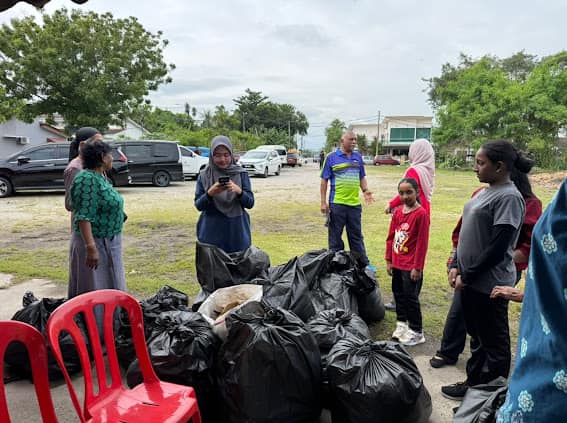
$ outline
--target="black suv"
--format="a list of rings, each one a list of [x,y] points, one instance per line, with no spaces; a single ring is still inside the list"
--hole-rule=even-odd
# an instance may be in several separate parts
[[[113,141],[109,144],[118,147],[122,150],[128,159],[129,174],[133,184],[150,182],[154,185],[160,187],[165,187],[169,185],[171,181],[184,181],[184,179],[181,156],[178,144],[172,141],[142,140],[130,140],[126,141]]]
[[[69,143],[53,143],[28,148],[0,161],[0,197],[6,197],[17,191],[24,190],[53,190],[64,189],[64,182],[63,173],[69,161]],[[113,160],[113,169],[108,175],[114,186],[129,185],[129,173],[127,160],[125,155],[116,147],[112,149]]]

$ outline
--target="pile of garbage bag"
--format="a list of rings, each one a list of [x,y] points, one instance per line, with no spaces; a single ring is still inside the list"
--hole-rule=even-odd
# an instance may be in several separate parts
[[[229,254],[215,246],[198,242],[196,258],[197,276],[201,289],[192,310],[197,310],[205,299],[218,289],[241,284],[257,284],[263,286],[262,302],[272,307],[280,307],[293,312],[305,322],[320,311],[338,308],[358,314],[367,322],[377,322],[384,318],[385,310],[377,280],[374,273],[368,270],[360,258],[346,251],[315,250],[291,259],[286,263],[278,266],[270,267],[269,256],[254,246],[242,252]]]
[[[426,422],[431,414],[431,400],[416,365],[405,349],[395,342],[373,342],[367,323],[381,321],[385,313],[377,278],[357,256],[345,251],[315,250],[291,259],[286,263],[271,267],[268,255],[254,246],[240,253],[228,254],[216,247],[198,242],[196,260],[197,276],[201,290],[191,307],[187,294],[166,285],[151,297],[140,301],[143,314],[147,347],[154,370],[161,380],[191,386],[195,389],[204,423],[318,423],[322,408],[329,408],[334,423],[397,422]],[[136,358],[127,314],[123,312],[117,316],[114,330],[117,353],[129,387],[141,383],[142,375]],[[43,329],[51,311],[65,300],[29,298],[25,307],[13,317]],[[81,368],[72,344],[69,365],[76,359],[76,370]],[[21,366],[21,357],[13,354],[5,360]]]

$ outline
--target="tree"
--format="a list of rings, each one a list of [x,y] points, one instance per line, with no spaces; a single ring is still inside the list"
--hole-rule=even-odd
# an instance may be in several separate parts
[[[269,128],[288,133],[288,141],[284,144],[288,145],[292,142],[291,138],[298,134],[305,135],[309,126],[306,116],[290,104],[281,104],[268,101],[268,97],[259,92],[253,91],[246,89],[245,95],[233,100],[237,108],[234,113],[241,125],[243,131],[252,131],[258,134],[262,133]]]
[[[201,127],[204,128],[212,128],[213,126],[213,114],[210,110],[206,110],[202,112],[202,120]]]
[[[215,107],[214,114],[212,118],[212,126],[218,130],[223,133],[227,133],[231,130],[235,130],[239,129],[240,123],[237,117],[232,114],[226,109],[224,105],[220,105]]]
[[[490,138],[505,138],[513,140],[520,148],[533,152],[540,165],[549,165],[553,154],[553,148],[559,129],[567,124],[567,52],[563,52],[538,62],[530,55],[521,52],[502,60],[492,56],[485,56],[476,60],[461,54],[459,65],[455,66],[448,64],[443,65],[441,76],[428,79],[429,91],[429,100],[436,113],[437,125],[433,132],[435,143],[440,146],[456,143],[477,147]]]
[[[340,145],[340,141],[343,133],[345,131],[346,127],[345,123],[336,118],[335,118],[325,130],[326,140],[325,147],[325,151],[329,152]]]
[[[361,155],[368,155],[372,153],[369,149],[368,141],[366,135],[364,134],[358,134],[356,135],[357,141],[357,147]]]
[[[162,33],[153,34],[145,30],[136,18],[116,19],[109,13],[99,14],[74,10],[69,13],[65,8],[50,15],[45,14],[41,25],[35,22],[33,17],[12,20],[10,25],[2,25],[0,32],[0,85],[5,92],[0,91],[0,101],[17,100],[25,103],[21,110],[21,117],[28,121],[40,114],[61,114],[70,128],[88,125],[97,127],[102,130],[114,121],[119,121],[131,112],[151,90],[155,90],[162,84],[170,82],[169,71],[175,67],[163,62],[163,51],[168,42],[162,38]]]

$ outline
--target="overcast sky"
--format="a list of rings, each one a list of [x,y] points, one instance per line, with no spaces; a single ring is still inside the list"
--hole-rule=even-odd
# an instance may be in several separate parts
[[[275,102],[292,104],[306,115],[310,123],[309,135],[305,138],[307,148],[317,148],[324,143],[324,128],[336,117],[348,123],[376,121],[379,109],[383,115],[431,115],[422,78],[439,75],[443,63],[456,63],[460,52],[477,57],[488,54],[506,57],[521,50],[541,57],[567,49],[567,1],[485,0],[468,1],[442,0],[277,0],[227,0],[223,1],[163,0],[91,0],[83,5],[76,5],[69,0],[53,0],[44,7],[48,13],[63,6],[111,13],[116,17],[136,16],[150,32],[162,31],[170,43],[165,52],[166,61],[176,65],[172,82],[150,96],[154,105],[177,112],[182,112],[185,101],[201,111],[223,104],[230,110],[234,109],[233,99],[243,94],[246,88],[262,92]],[[0,13],[0,24],[12,18],[37,13],[33,7],[25,3],[20,3],[9,11]]]

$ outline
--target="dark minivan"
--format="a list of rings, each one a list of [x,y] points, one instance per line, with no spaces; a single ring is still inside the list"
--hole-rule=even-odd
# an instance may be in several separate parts
[[[128,159],[129,174],[133,184],[149,182],[158,187],[165,187],[169,185],[171,181],[184,181],[183,171],[181,157],[178,144],[172,141],[142,140],[129,140],[125,141],[114,141],[110,142],[111,145],[119,147],[124,153]]]
[[[6,197],[17,191],[26,190],[55,190],[64,189],[64,182],[63,173],[68,163],[70,143],[66,142],[45,144],[28,148],[0,161],[0,197]],[[116,146],[112,151],[113,159],[113,169],[107,174],[113,185],[118,186],[129,185],[129,179],[127,158]]]

